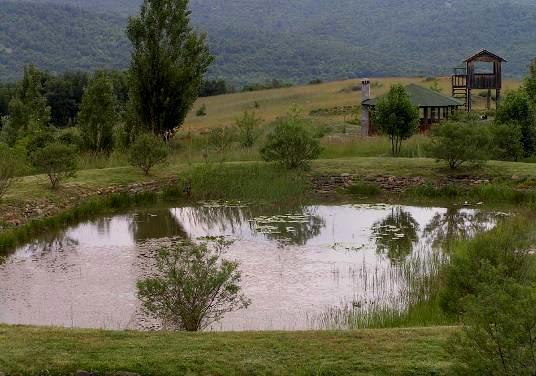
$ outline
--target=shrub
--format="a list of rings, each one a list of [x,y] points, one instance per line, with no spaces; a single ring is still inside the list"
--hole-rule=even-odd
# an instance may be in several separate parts
[[[156,165],[165,161],[168,155],[168,150],[163,140],[152,134],[142,134],[135,140],[130,149],[129,154],[129,161],[132,165],[141,169],[145,175],[149,175],[150,170]]]
[[[32,161],[33,166],[48,176],[52,188],[56,188],[59,183],[64,179],[73,175],[76,169],[76,151],[74,147],[58,143],[51,143],[33,152],[30,157]]]
[[[4,143],[9,146],[12,147],[15,145],[19,136],[19,131],[16,127],[12,119],[8,116],[3,116],[0,120],[0,142]]]
[[[234,141],[236,137],[235,129],[231,128],[214,128],[209,132],[208,139],[209,143],[216,148],[220,155],[220,162],[223,162],[225,159],[225,153]]]
[[[319,156],[321,150],[319,142],[304,125],[304,121],[296,116],[292,116],[287,119],[280,122],[268,136],[265,146],[261,150],[262,157],[266,161],[276,161],[280,163],[287,169],[306,168],[310,160],[315,159]]]
[[[483,287],[478,295],[470,296],[464,300],[465,312],[463,319],[463,332],[455,336],[451,343],[451,353],[455,355],[457,361],[455,365],[454,373],[462,375],[536,375],[536,358],[535,354],[536,330],[536,287],[520,284],[509,280],[503,283],[496,283]]]
[[[471,241],[460,243],[455,247],[451,262],[444,272],[444,283],[440,293],[440,305],[445,312],[452,314],[464,314],[463,299],[478,292],[480,286],[493,284],[496,280],[508,278],[518,282],[524,283],[532,278],[533,265],[534,261],[529,251],[535,240],[535,235],[519,220],[502,223],[490,232],[479,235]]]
[[[523,158],[524,154],[523,145],[521,141],[522,137],[522,133],[519,124],[515,123],[509,123],[501,124],[497,123],[492,125],[490,129],[493,142],[493,153],[498,159],[518,161],[519,159]]]
[[[207,114],[207,108],[205,104],[201,104],[203,105],[196,111],[196,116],[200,117],[202,116],[206,116]]]
[[[137,285],[138,289],[138,296],[145,310],[154,317],[162,321],[165,327],[177,330],[196,331],[203,329],[222,319],[225,314],[243,308],[247,308],[250,302],[244,295],[240,294],[240,285],[241,275],[239,271],[237,262],[227,260],[222,258],[230,243],[217,238],[210,248],[207,243],[196,244],[186,241],[180,242],[169,248],[161,249],[157,257],[157,265],[158,275],[139,281]]]
[[[16,158],[13,154],[10,149],[0,144],[0,201],[4,195],[13,182],[17,174],[18,170]]]
[[[51,131],[45,130],[44,131],[40,131],[33,134],[27,137],[26,147],[27,155],[31,156],[35,152],[41,149],[50,144],[55,142],[55,138]]]
[[[349,187],[348,188],[347,190],[350,194],[362,196],[375,196],[380,195],[382,191],[380,187],[377,185],[371,183],[365,182],[358,182]]]
[[[246,110],[242,116],[236,120],[236,124],[239,131],[239,140],[242,147],[247,148],[251,148],[255,143],[257,139],[258,135],[258,128],[261,122],[261,119],[257,118],[255,112],[250,112]]]
[[[430,155],[437,159],[446,161],[451,169],[455,169],[468,162],[476,163],[487,159],[489,155],[490,141],[489,131],[486,127],[471,123],[456,123],[452,122],[439,125],[432,129],[432,142],[429,148]]]
[[[418,108],[413,106],[406,90],[402,85],[393,85],[387,95],[380,99],[373,113],[373,117],[375,124],[377,124],[380,132],[388,136],[391,142],[391,151],[393,156],[398,156],[400,153],[402,141],[406,140],[416,133],[420,117]]]
[[[66,145],[70,145],[74,147],[78,150],[81,148],[82,144],[82,138],[81,138],[79,130],[76,128],[72,127],[64,130],[57,138],[58,142]]]

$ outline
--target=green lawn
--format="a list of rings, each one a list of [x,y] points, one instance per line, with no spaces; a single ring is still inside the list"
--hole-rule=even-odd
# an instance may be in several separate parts
[[[334,332],[257,332],[235,333],[156,333],[122,332],[7,326],[0,325],[0,371],[9,374],[36,374],[46,369],[43,375],[70,374],[79,369],[103,372],[126,371],[149,375],[374,375],[411,375],[444,374],[449,366],[449,357],[444,348],[447,338],[456,329],[445,327]]]

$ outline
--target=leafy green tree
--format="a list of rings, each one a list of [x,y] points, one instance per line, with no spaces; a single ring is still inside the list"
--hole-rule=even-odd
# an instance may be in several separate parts
[[[277,161],[288,169],[307,168],[310,160],[317,159],[321,151],[320,143],[306,126],[306,122],[302,119],[291,114],[288,118],[280,122],[267,137],[266,143],[261,150],[261,155],[265,161]]]
[[[482,286],[478,294],[469,296],[463,300],[465,312],[462,317],[463,325],[462,332],[456,335],[451,343],[450,353],[455,355],[454,373],[461,375],[508,375],[531,376],[536,374],[536,285],[526,285],[510,280],[505,280]]]
[[[429,149],[431,156],[437,159],[446,161],[451,169],[455,169],[468,162],[477,163],[485,160],[489,157],[490,143],[489,128],[472,123],[461,123],[449,122],[433,127],[431,136],[432,140]]]
[[[145,310],[154,317],[162,321],[164,327],[176,330],[197,331],[206,328],[210,325],[221,320],[226,313],[249,307],[250,301],[240,291],[240,285],[241,275],[238,269],[238,263],[223,259],[223,255],[230,243],[218,238],[210,247],[207,243],[195,244],[187,241],[179,242],[172,247],[160,250],[157,259],[157,265],[158,275],[139,281],[137,285],[139,298]]]
[[[50,120],[50,108],[47,104],[46,99],[43,95],[42,78],[41,74],[34,66],[26,66],[24,73],[24,77],[20,85],[17,95],[10,100],[8,107],[9,115],[2,120],[4,125],[2,139],[12,147],[18,139],[29,133],[42,131],[48,127]]]
[[[530,68],[529,72],[529,76],[525,79],[525,88],[530,100],[533,104],[536,104],[536,58],[531,65]]]
[[[58,127],[63,127],[72,126],[75,122],[79,112],[84,90],[88,83],[89,75],[83,72],[66,72],[60,75],[47,75],[44,84],[44,95],[51,110],[51,123]]]
[[[165,131],[180,127],[198,95],[204,75],[213,60],[205,43],[205,36],[197,34],[190,25],[189,0],[144,0],[140,15],[129,20],[127,34],[133,45],[132,59],[129,72],[130,86],[130,97],[139,123],[155,134],[163,135]]]
[[[32,165],[47,175],[53,189],[57,187],[60,182],[66,178],[73,176],[76,170],[76,150],[74,147],[59,143],[51,143],[37,150],[31,154]]]
[[[255,143],[258,136],[258,128],[261,122],[261,119],[256,117],[255,111],[251,112],[250,113],[247,109],[240,118],[236,119],[236,124],[239,131],[239,138],[241,146],[245,148],[251,148]]]
[[[533,104],[529,101],[529,96],[524,89],[520,89],[508,92],[501,102],[496,114],[496,122],[504,124],[508,123],[510,124],[515,123],[519,124],[522,136],[521,141],[523,145],[524,155],[526,157],[533,155],[536,151],[536,112]]]
[[[47,103],[47,101],[43,94],[44,91],[42,83],[42,73],[37,70],[34,66],[31,65],[26,67],[22,82],[22,86],[20,95],[20,99],[24,105],[28,116],[25,130],[34,131],[48,127],[50,122],[51,110]]]
[[[416,133],[418,126],[420,117],[418,108],[413,106],[406,90],[402,85],[398,84],[392,86],[387,95],[379,99],[373,114],[373,119],[380,132],[388,136],[391,142],[391,151],[393,156],[399,156],[402,142]]]
[[[145,175],[149,175],[150,170],[156,165],[163,162],[167,159],[168,153],[167,147],[162,139],[152,134],[147,133],[138,136],[130,148],[129,153],[129,160],[132,165],[141,169]]]
[[[113,128],[117,120],[116,111],[117,103],[114,95],[112,83],[104,72],[97,72],[94,77],[90,82],[83,95],[79,118],[79,125],[82,139],[85,146],[90,150],[96,152],[110,152],[113,147]]]
[[[19,170],[19,164],[16,157],[12,151],[6,146],[0,144],[0,156],[1,154],[0,163],[0,201],[4,195],[15,179]]]
[[[18,129],[14,126],[14,122],[10,116],[4,116],[0,119],[2,126],[0,130],[0,142],[5,144],[10,147],[12,147],[16,144],[19,134]]]

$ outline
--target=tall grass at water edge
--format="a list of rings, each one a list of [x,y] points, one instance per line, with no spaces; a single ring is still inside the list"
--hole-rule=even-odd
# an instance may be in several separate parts
[[[530,189],[517,189],[511,185],[504,183],[493,183],[483,184],[476,186],[466,186],[458,184],[451,184],[439,187],[428,183],[407,189],[402,195],[404,199],[454,199],[483,202],[486,203],[497,203],[523,205],[531,207],[536,206],[536,190]]]
[[[436,297],[440,286],[440,275],[443,268],[448,262],[448,256],[436,250],[430,252],[423,249],[398,265],[392,265],[388,271],[376,268],[371,271],[364,263],[357,271],[357,276],[365,292],[366,297],[356,297],[351,301],[343,302],[338,306],[329,308],[321,314],[307,318],[311,326],[318,329],[337,330],[372,328],[386,328],[419,326],[448,325],[453,324],[453,319],[441,311]]]
[[[229,164],[224,167],[218,164],[198,166],[188,173],[186,178],[191,186],[191,197],[196,200],[243,200],[259,202],[260,201],[272,203],[299,203],[304,201],[308,192],[309,180],[305,174],[298,171],[290,171],[282,169],[273,164],[248,163],[250,164]]]
[[[367,301],[358,297],[351,302],[344,302],[338,307],[332,307],[321,314],[310,318],[311,326],[321,329],[351,329],[374,328],[415,327],[443,325],[454,325],[458,323],[457,318],[442,311],[440,304],[441,295],[449,294],[448,286],[445,282],[445,274],[448,268],[450,256],[438,251],[429,252],[424,249],[394,268],[387,273],[383,273],[377,269],[370,272],[364,264],[357,273],[365,288],[370,290],[372,298]],[[455,241],[451,251],[458,255],[465,255],[470,248],[484,255],[500,254],[506,249],[534,249],[536,245],[536,226],[535,215],[532,211],[499,221],[496,227],[471,239],[460,239]],[[527,271],[536,279],[536,256],[532,256]],[[398,287],[397,291],[392,289]]]

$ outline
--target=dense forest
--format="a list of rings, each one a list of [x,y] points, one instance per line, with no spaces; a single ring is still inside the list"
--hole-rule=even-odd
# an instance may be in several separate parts
[[[504,67],[507,76],[522,76],[536,53],[536,3],[528,0],[364,0],[303,0],[290,2],[283,0],[191,0],[192,18],[197,28],[207,32],[210,48],[217,59],[209,72],[211,77],[225,79],[234,84],[254,83],[276,78],[286,81],[305,82],[315,79],[329,80],[365,76],[408,75],[432,75],[447,74],[467,56],[479,49],[486,48],[503,56],[510,62]],[[125,68],[129,58],[129,45],[124,34],[127,16],[137,11],[140,0],[26,0],[20,1],[0,0],[0,81],[11,81],[22,76],[22,66],[32,63],[43,69],[57,73],[69,70],[92,70],[96,68]]]

